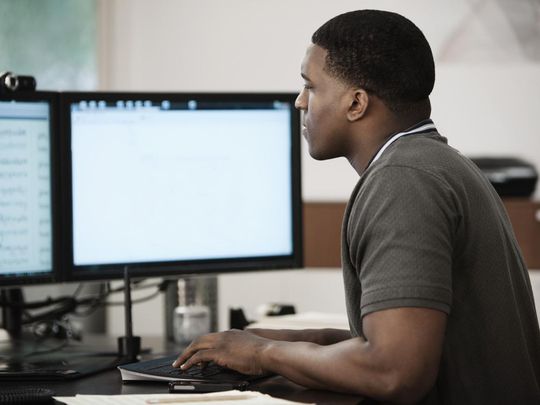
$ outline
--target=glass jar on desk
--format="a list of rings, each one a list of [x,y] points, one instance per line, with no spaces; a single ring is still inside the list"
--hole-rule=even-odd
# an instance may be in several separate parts
[[[210,332],[210,312],[208,307],[203,305],[183,305],[175,307],[173,321],[174,341],[182,345],[187,345],[196,338]]]

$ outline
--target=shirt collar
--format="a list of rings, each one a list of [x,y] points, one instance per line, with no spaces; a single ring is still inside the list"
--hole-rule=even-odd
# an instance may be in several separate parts
[[[390,136],[389,138],[382,146],[372,158],[368,164],[366,170],[377,160],[378,160],[387,148],[394,142],[401,137],[409,135],[425,133],[429,132],[436,131],[436,127],[431,119],[427,119],[421,121],[405,130]]]

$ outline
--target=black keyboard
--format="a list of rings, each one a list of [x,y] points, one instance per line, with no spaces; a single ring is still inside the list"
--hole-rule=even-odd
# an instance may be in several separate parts
[[[212,362],[204,366],[200,366],[196,365],[186,370],[172,367],[172,363],[178,356],[170,356],[166,357],[122,366],[118,368],[131,371],[148,376],[158,377],[158,379],[177,380],[192,380],[215,381],[231,382],[250,381],[261,377],[257,376],[246,375],[233,370],[222,367]]]
[[[173,368],[170,363],[148,369],[147,371],[155,372],[161,374],[166,374],[172,377],[183,378],[209,380],[236,381],[246,381],[253,377],[220,366],[215,363],[209,363],[203,366],[196,365],[186,370],[182,370],[179,368]]]

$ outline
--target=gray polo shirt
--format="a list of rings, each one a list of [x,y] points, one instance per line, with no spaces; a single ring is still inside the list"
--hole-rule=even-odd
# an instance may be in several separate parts
[[[423,403],[436,404],[540,404],[540,333],[528,273],[501,200],[484,176],[472,162],[447,145],[446,139],[434,131],[426,134],[407,135],[393,142],[362,176],[354,190],[345,213],[342,237],[342,262],[349,320],[352,334],[362,336],[362,317],[372,312],[397,307],[424,307],[442,311],[449,315],[439,374],[435,386]]]

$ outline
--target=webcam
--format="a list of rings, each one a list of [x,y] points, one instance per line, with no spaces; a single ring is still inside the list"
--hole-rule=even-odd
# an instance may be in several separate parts
[[[27,76],[17,75],[11,72],[0,72],[0,93],[11,93],[19,91],[34,91],[36,87],[36,79],[32,76]]]

